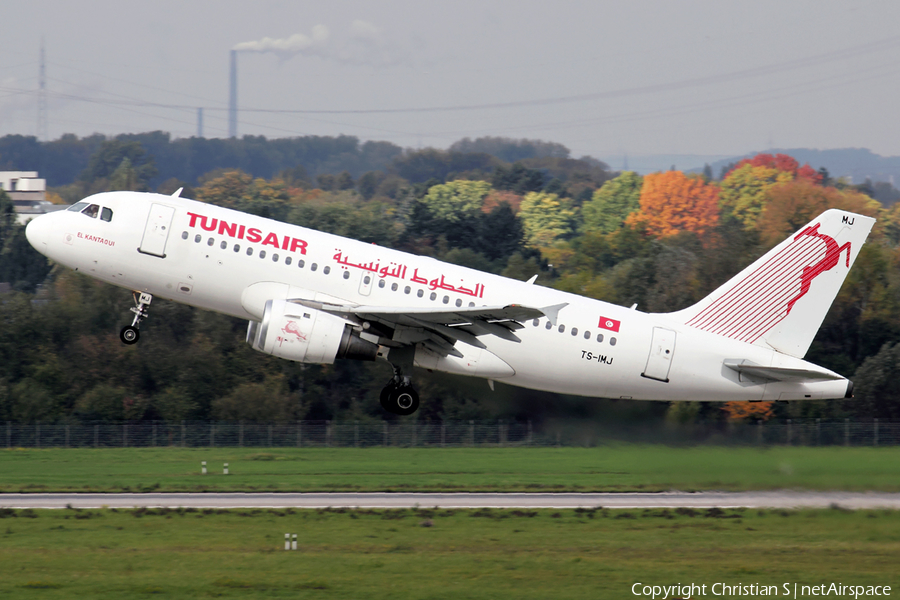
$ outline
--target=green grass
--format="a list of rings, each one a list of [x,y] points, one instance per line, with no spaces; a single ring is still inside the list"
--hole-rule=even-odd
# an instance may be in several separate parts
[[[814,585],[833,582],[900,586],[896,560],[900,553],[900,512],[821,510],[794,511],[720,510],[641,511],[573,510],[555,511],[483,510],[324,510],[181,511],[133,510],[0,511],[0,598],[145,598],[261,597],[310,598],[497,598],[546,599],[630,597],[633,583],[761,584],[781,586],[784,582]],[[285,532],[299,533],[300,551],[283,551]]]
[[[387,448],[296,449],[178,448],[144,449],[22,449],[0,450],[0,492],[134,491],[573,491],[753,490],[788,488],[823,490],[857,490],[900,491],[900,447],[870,448],[812,447],[773,447],[766,449],[723,447],[676,448],[661,446],[614,445],[591,448],[464,448],[442,449]],[[200,461],[206,460],[211,473],[200,475]],[[230,464],[230,475],[222,475],[223,462]]]

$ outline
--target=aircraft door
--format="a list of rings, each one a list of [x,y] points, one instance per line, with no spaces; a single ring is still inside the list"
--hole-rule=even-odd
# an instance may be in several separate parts
[[[364,296],[368,296],[371,290],[374,278],[374,275],[370,272],[366,271],[361,274],[359,289],[359,293]]]
[[[645,369],[642,376],[660,381],[667,382],[672,359],[674,355],[674,350],[676,338],[676,332],[668,329],[658,327],[654,327],[652,337],[651,347]]]
[[[158,204],[152,204],[141,243],[138,249],[139,252],[163,258],[165,258],[165,249],[173,216],[175,211],[174,207]]]

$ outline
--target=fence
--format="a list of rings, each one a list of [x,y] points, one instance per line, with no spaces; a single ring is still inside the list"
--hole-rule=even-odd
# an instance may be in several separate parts
[[[900,444],[900,422],[858,421],[824,421],[816,420],[773,422],[675,425],[661,422],[634,424],[565,423],[549,424],[538,430],[528,421],[375,421],[302,421],[283,423],[181,421],[172,423],[160,421],[75,423],[6,423],[5,432],[0,431],[0,440],[7,447],[41,448],[58,447],[87,448],[140,447],[508,447],[594,446],[620,442],[683,445],[703,444],[708,445],[887,446]]]

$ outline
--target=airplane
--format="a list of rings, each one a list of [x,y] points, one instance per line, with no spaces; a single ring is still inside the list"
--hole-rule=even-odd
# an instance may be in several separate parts
[[[413,367],[471,376],[527,388],[589,397],[673,401],[761,401],[852,397],[853,383],[839,374],[802,360],[874,223],[873,218],[836,209],[827,210],[693,306],[671,313],[647,313],[549,288],[507,278],[180,197],[181,189],[171,195],[124,191],[94,194],[62,211],[40,216],[27,223],[26,236],[33,247],[55,262],[102,281],[134,291],[134,318],[119,332],[123,344],[136,344],[154,296],[248,320],[247,342],[258,351],[302,363],[332,364],[336,359],[387,360],[394,372],[379,396],[385,411],[406,416],[416,412],[420,400],[411,380]]]

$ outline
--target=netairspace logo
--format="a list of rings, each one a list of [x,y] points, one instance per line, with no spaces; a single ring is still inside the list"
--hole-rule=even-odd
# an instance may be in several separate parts
[[[891,596],[891,587],[880,585],[846,585],[839,583],[812,585],[804,585],[796,583],[784,583],[780,585],[746,584],[740,583],[733,585],[723,583],[701,584],[650,585],[637,582],[630,588],[633,596],[645,596],[655,600],[666,600],[670,598],[680,598],[687,600],[699,596],[777,596],[797,598],[819,596],[853,597],[855,600],[861,597]]]

